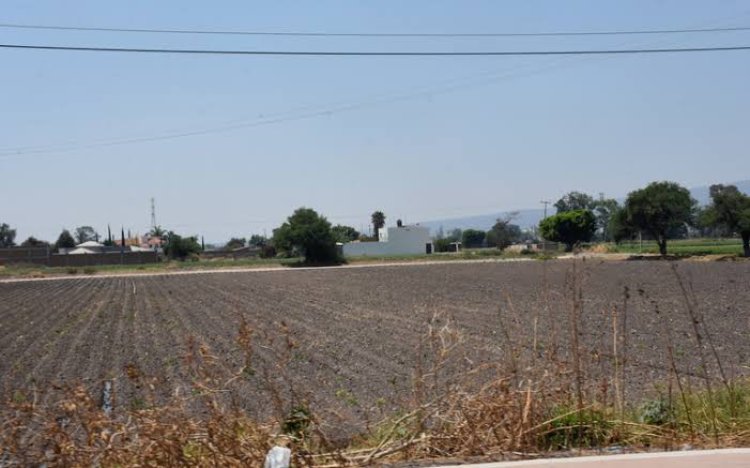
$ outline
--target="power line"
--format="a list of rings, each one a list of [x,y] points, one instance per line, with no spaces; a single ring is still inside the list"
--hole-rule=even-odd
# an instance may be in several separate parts
[[[485,37],[529,37],[584,36],[633,35],[666,34],[683,34],[749,31],[750,27],[741,26],[733,27],[700,28],[684,29],[650,29],[628,30],[574,31],[522,32],[436,33],[394,33],[360,32],[268,31],[224,30],[166,29],[88,27],[68,26],[4,23],[0,23],[0,28],[13,29],[76,31],[174,34],[211,35],[281,36],[314,37],[393,37],[406,38],[411,37],[426,38]]]
[[[90,52],[119,53],[170,54],[199,55],[238,55],[261,56],[406,56],[430,56],[435,57],[458,56],[542,56],[565,55],[612,55],[674,53],[714,52],[750,50],[750,46],[697,47],[681,48],[623,49],[557,50],[523,51],[301,51],[279,50],[230,50],[208,49],[176,49],[154,48],[130,48],[79,46],[59,46],[15,44],[0,44],[0,48],[28,50],[65,51]]]
[[[65,152],[77,150],[166,140],[217,133],[235,130],[331,115],[373,106],[444,94],[472,87],[489,85],[502,80],[535,75],[559,67],[561,64],[528,70],[513,70],[507,73],[486,73],[476,77],[450,80],[440,85],[426,87],[408,92],[385,95],[355,102],[332,104],[328,106],[306,106],[292,111],[282,112],[251,120],[244,119],[227,122],[222,125],[193,130],[179,130],[147,136],[141,136],[102,140],[82,144],[78,143],[60,144],[43,146],[6,148],[0,149],[0,160],[17,156]]]
[[[465,83],[458,79],[458,83],[426,88],[407,93],[391,95],[352,103],[337,104],[326,107],[317,107],[309,106],[301,108],[296,111],[284,112],[253,120],[238,120],[221,125],[194,130],[179,130],[152,135],[119,138],[83,143],[73,142],[69,144],[62,143],[54,145],[31,147],[20,147],[0,149],[0,160],[27,155],[68,152],[78,150],[176,139],[180,138],[204,135],[275,124],[337,114],[343,112],[352,111],[371,106],[408,100],[416,98],[443,94],[467,88],[488,85],[500,80],[532,75],[555,68],[560,64],[554,66],[530,70],[519,73],[512,73],[495,75],[487,74],[486,78],[478,81],[471,80]],[[590,55],[587,57],[601,57],[604,55]]]

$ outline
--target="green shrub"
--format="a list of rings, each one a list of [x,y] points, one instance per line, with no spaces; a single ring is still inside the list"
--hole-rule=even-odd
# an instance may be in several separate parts
[[[663,425],[671,421],[672,418],[671,411],[668,404],[662,399],[648,401],[642,405],[639,411],[639,421],[645,424],[656,425]]]
[[[544,446],[553,450],[568,449],[574,447],[596,447],[602,445],[611,426],[602,411],[591,409],[577,412],[567,407],[563,406],[557,408],[553,413],[553,420],[543,437]]]

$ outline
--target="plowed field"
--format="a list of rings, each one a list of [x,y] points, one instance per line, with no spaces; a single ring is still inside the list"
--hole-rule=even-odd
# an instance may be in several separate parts
[[[256,372],[233,384],[231,392],[242,407],[259,415],[270,413],[271,404],[259,370],[285,372],[294,387],[308,393],[311,405],[358,425],[375,411],[388,412],[409,396],[421,336],[429,319],[437,312],[453,319],[464,335],[472,365],[491,359],[503,359],[509,351],[507,338],[528,349],[535,329],[538,349],[565,345],[569,338],[570,280],[575,274],[584,282],[580,336],[593,372],[608,372],[612,350],[613,310],[617,307],[618,325],[626,337],[629,360],[626,374],[630,396],[647,394],[668,375],[667,342],[673,340],[678,369],[686,375],[697,372],[698,353],[684,295],[668,262],[583,262],[573,275],[571,261],[388,266],[356,268],[104,278],[70,278],[52,281],[0,283],[0,374],[5,391],[35,387],[42,390],[58,383],[82,382],[95,391],[105,379],[114,381],[116,405],[138,405],[141,382],[134,375],[154,378],[156,393],[168,394],[190,379],[183,357],[189,337],[207,345],[218,364],[230,371],[241,368],[244,355],[237,342],[238,326],[243,320],[254,330],[253,361]],[[746,373],[750,360],[750,262],[682,263],[677,268],[705,321],[709,336],[729,375]],[[284,370],[275,368],[285,327],[294,343]]]

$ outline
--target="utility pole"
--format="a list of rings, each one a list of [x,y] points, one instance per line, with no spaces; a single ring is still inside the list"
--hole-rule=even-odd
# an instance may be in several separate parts
[[[150,200],[151,212],[151,224],[152,232],[156,225],[155,202],[155,199],[152,197]]]
[[[539,202],[544,205],[544,214],[543,218],[546,219],[547,217],[547,208],[551,201],[547,200],[543,200]]]

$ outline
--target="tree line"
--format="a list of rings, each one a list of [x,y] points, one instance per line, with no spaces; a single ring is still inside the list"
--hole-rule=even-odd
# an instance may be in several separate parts
[[[750,196],[739,191],[736,186],[719,184],[710,186],[710,202],[708,206],[702,207],[692,198],[688,189],[674,182],[658,181],[629,193],[624,203],[620,205],[616,200],[601,197],[597,200],[587,194],[572,192],[560,199],[555,205],[558,213],[540,221],[539,232],[544,239],[563,243],[569,252],[576,244],[593,241],[598,234],[599,240],[618,242],[640,238],[653,239],[657,244],[661,255],[667,255],[668,240],[685,237],[691,228],[702,234],[725,236],[740,236],[742,243],[744,256],[750,257]]]
[[[560,198],[554,205],[556,213],[540,221],[537,232],[524,231],[513,222],[516,212],[498,219],[489,231],[474,229],[454,229],[446,235],[441,227],[433,240],[436,252],[448,251],[452,243],[460,242],[467,248],[488,247],[503,249],[515,243],[534,241],[539,236],[545,240],[563,243],[567,252],[579,244],[593,241],[618,242],[640,238],[652,239],[657,243],[660,253],[666,256],[668,240],[683,237],[692,229],[702,235],[721,236],[738,236],[742,239],[743,255],[750,258],[750,196],[739,191],[736,186],[717,184],[710,187],[710,204],[701,208],[686,188],[674,182],[660,181],[629,193],[623,204],[601,195],[597,198],[581,192],[573,191]],[[265,256],[302,256],[307,263],[325,264],[343,261],[335,244],[356,241],[378,241],[380,230],[385,227],[386,215],[379,210],[372,213],[371,219],[374,235],[370,237],[349,226],[339,224],[334,226],[324,217],[311,208],[302,207],[296,210],[282,225],[275,229],[270,239],[260,235],[231,239],[224,248],[235,249],[249,245],[262,248]],[[164,239],[164,252],[169,258],[184,259],[195,256],[206,247],[197,236],[182,236],[157,226],[148,234]],[[20,245],[26,247],[48,246],[56,248],[70,248],[89,240],[99,241],[100,236],[91,226],[80,226],[72,232],[63,230],[54,245],[30,236]],[[0,223],[0,248],[15,246],[16,230],[5,223]],[[116,245],[110,228],[102,243],[106,245]],[[121,232],[121,245],[125,244],[124,228]]]

